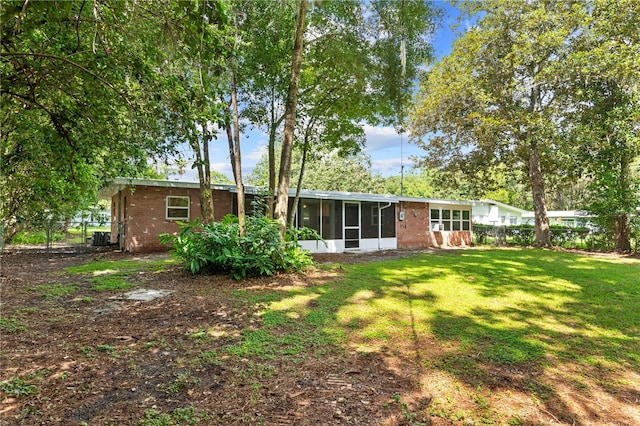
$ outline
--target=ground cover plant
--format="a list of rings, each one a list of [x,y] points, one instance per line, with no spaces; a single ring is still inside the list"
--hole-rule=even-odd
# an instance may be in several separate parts
[[[640,265],[639,259],[523,249],[468,250],[376,253],[369,255],[317,255],[318,268],[303,275],[287,274],[238,281],[222,276],[189,275],[167,255],[138,257],[122,254],[79,255],[3,254],[2,279],[3,294],[0,386],[1,418],[11,424],[171,425],[194,424],[330,424],[389,425],[502,424],[519,425],[556,424],[640,424],[637,407],[640,394]],[[170,296],[149,302],[111,299],[125,291],[117,286],[96,290],[95,278],[115,276],[130,287],[175,290]]]

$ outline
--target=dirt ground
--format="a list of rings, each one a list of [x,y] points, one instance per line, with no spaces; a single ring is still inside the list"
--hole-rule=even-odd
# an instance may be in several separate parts
[[[134,256],[117,253],[27,253],[5,253],[2,257],[2,318],[20,318],[28,327],[28,331],[2,332],[0,382],[17,376],[28,378],[40,388],[32,395],[13,397],[1,393],[0,425],[137,424],[148,410],[170,411],[175,408],[193,406],[197,412],[208,412],[208,420],[198,424],[262,424],[277,425],[360,424],[403,424],[402,409],[392,398],[415,388],[409,372],[391,371],[379,356],[353,353],[333,353],[321,358],[292,363],[275,360],[263,364],[249,359],[227,360],[221,364],[202,363],[195,369],[198,380],[173,393],[166,384],[175,383],[187,369],[188,358],[204,348],[186,335],[194,330],[215,325],[228,330],[243,330],[255,320],[252,311],[232,306],[228,299],[229,289],[300,285],[295,275],[239,282],[223,277],[190,277],[174,266],[161,274],[139,273],[135,278],[140,287],[175,290],[169,297],[148,302],[127,302],[118,310],[112,311],[111,293],[97,293],[82,289],[72,297],[48,298],[32,290],[39,285],[78,282],[78,277],[64,275],[63,268],[86,263],[94,259],[120,259]],[[366,258],[393,257],[399,254],[388,252],[373,256],[353,255],[339,257],[346,262],[361,261]],[[226,338],[207,343],[207,350],[219,350],[234,338]],[[307,275],[308,282],[318,283],[327,278],[318,272]],[[318,262],[336,261],[337,255],[318,256]],[[156,259],[164,255],[149,255],[139,259]],[[259,376],[261,386],[256,389],[254,377]]]
[[[47,297],[32,289],[42,285],[77,283],[79,277],[65,274],[64,268],[89,262],[95,259],[120,259],[158,260],[167,254],[140,256],[118,253],[14,253],[1,255],[1,313],[3,318],[17,318],[29,328],[1,334],[0,382],[22,376],[38,386],[38,391],[30,395],[12,396],[1,392],[0,425],[138,425],[148,417],[146,424],[170,424],[153,421],[152,414],[193,407],[178,424],[191,424],[200,418],[200,424],[331,425],[366,425],[475,424],[430,417],[425,409],[431,402],[431,396],[419,390],[418,360],[377,353],[328,351],[324,356],[295,362],[274,359],[268,361],[235,357],[209,363],[202,350],[223,353],[225,347],[240,340],[240,331],[253,327],[257,307],[234,303],[230,290],[315,285],[336,277],[334,273],[315,271],[303,276],[289,275],[238,282],[221,276],[188,276],[176,265],[161,273],[137,272],[136,287],[173,290],[170,296],[149,302],[112,300],[113,292],[95,293],[82,283],[78,291],[67,297]],[[416,252],[387,251],[370,254],[317,255],[315,261],[348,263],[395,258]],[[188,337],[197,329],[224,329],[226,336],[203,343]],[[540,421],[517,424],[572,424],[567,420],[540,412]]]

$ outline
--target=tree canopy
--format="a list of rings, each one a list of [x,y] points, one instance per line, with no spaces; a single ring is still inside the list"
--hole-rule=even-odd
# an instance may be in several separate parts
[[[574,181],[586,170],[577,166],[576,152],[588,148],[577,134],[572,139],[567,134],[578,132],[583,136],[590,133],[576,124],[595,111],[595,99],[606,93],[603,86],[595,87],[604,76],[624,75],[630,98],[607,98],[619,107],[626,108],[637,95],[638,80],[632,69],[638,69],[637,23],[637,6],[625,1],[586,1],[514,2],[500,0],[460,3],[462,10],[477,22],[455,41],[452,52],[432,67],[424,76],[411,118],[413,137],[427,152],[424,164],[464,173],[483,181],[490,181],[489,172],[499,165],[521,170],[528,178],[536,220],[536,246],[550,246],[547,206],[546,187],[557,178]],[[623,19],[607,19],[613,10],[631,10]],[[599,93],[596,97],[584,96],[587,85]],[[625,115],[626,123],[634,123],[633,115]],[[606,70],[600,69],[593,64],[601,64]],[[629,194],[631,187],[622,191]]]
[[[202,20],[193,3],[164,0],[156,3],[125,1],[108,2],[92,1],[48,2],[4,1],[0,3],[2,30],[0,105],[2,173],[0,180],[0,192],[3,227],[10,234],[18,227],[41,222],[46,217],[68,217],[95,200],[98,188],[105,182],[118,175],[136,176],[146,170],[149,157],[169,153],[171,145],[163,139],[161,118],[166,109],[162,100],[168,81],[162,75],[170,40],[183,37],[186,45],[194,31],[170,31],[167,23],[180,22],[195,29]],[[216,0],[207,2],[217,9],[222,8]]]

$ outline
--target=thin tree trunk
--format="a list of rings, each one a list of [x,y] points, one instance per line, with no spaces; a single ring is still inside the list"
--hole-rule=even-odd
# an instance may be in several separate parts
[[[533,198],[535,222],[535,240],[534,245],[537,247],[551,247],[549,220],[547,215],[547,211],[545,197],[544,181],[541,169],[539,148],[533,140],[529,146],[529,175]]]
[[[245,195],[244,186],[242,178],[241,161],[238,108],[237,97],[237,87],[235,77],[235,73],[231,69],[231,113],[232,123],[226,127],[227,135],[229,143],[229,148],[230,156],[234,178],[236,184],[239,230],[240,236],[244,236],[246,228],[245,215]]]
[[[299,10],[296,23],[296,32],[293,52],[290,83],[288,91],[285,112],[284,134],[279,175],[276,207],[275,210],[275,216],[279,223],[280,227],[280,233],[283,239],[286,231],[287,224],[288,202],[288,193],[290,178],[291,162],[296,116],[298,92],[303,51],[303,40],[304,36],[306,15],[308,8],[308,0],[300,0],[299,5]]]
[[[297,210],[305,170],[306,162],[308,155],[310,134],[312,130],[315,123],[315,116],[309,124],[305,130],[305,134],[303,148],[300,172],[299,173],[294,201],[292,205],[292,209],[288,212],[288,222],[290,227],[294,226],[295,213]]]
[[[198,141],[192,143],[192,147],[196,155],[196,166],[198,173],[200,192],[201,218],[203,224],[209,224],[214,222],[214,209],[210,178],[210,172],[205,172],[205,170],[209,168],[210,163],[209,158],[208,146],[211,136],[205,124],[203,124],[202,141],[202,147]]]
[[[272,217],[274,216],[276,179],[275,158],[275,143],[278,128],[284,119],[284,114],[276,119],[273,102],[272,101],[270,128],[269,133],[268,150],[269,172],[268,192],[267,199],[267,217]]]
[[[302,148],[302,162],[300,165],[300,174],[298,174],[298,183],[296,186],[296,195],[293,200],[293,204],[289,213],[288,221],[289,223],[289,227],[293,228],[293,221],[296,217],[295,214],[298,209],[298,204],[300,200],[300,192],[302,189],[302,180],[304,177],[304,170],[307,163],[307,156],[309,153],[309,135],[311,127],[312,126],[308,126],[304,136],[304,144]]]

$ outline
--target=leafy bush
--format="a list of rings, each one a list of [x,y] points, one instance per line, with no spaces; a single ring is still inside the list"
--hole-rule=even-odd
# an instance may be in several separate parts
[[[206,225],[201,225],[199,219],[189,223],[178,222],[179,232],[175,234],[161,234],[160,243],[173,245],[173,253],[184,261],[185,269],[192,273],[218,273],[231,274],[236,280],[249,276],[257,276],[272,275],[278,272],[302,271],[313,263],[309,253],[301,249],[297,243],[298,239],[312,236],[317,239],[321,239],[316,232],[306,228],[288,231],[284,243],[280,238],[278,221],[261,216],[246,216],[246,234],[240,238],[237,216],[227,215],[222,221]]]
[[[514,243],[524,246],[530,246],[534,244],[535,238],[535,228],[533,225],[525,224],[515,226],[511,226],[507,227],[506,232],[508,236],[512,237]]]

